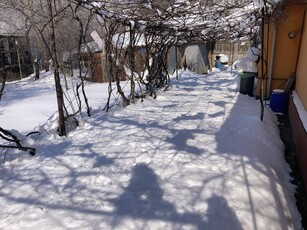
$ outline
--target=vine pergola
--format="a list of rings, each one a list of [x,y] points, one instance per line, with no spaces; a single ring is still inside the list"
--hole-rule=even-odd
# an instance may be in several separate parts
[[[104,50],[105,65],[103,68],[104,73],[110,81],[110,87],[109,94],[112,90],[112,82],[116,81],[116,87],[117,91],[121,96],[124,106],[134,102],[136,93],[136,81],[140,85],[145,83],[147,93],[155,97],[157,88],[162,88],[167,89],[169,82],[167,68],[167,54],[171,46],[189,43],[206,43],[208,50],[212,50],[216,41],[235,41],[256,39],[260,42],[261,26],[265,14],[269,13],[277,4],[274,0],[270,1],[254,0],[226,0],[222,1],[210,0],[192,0],[188,1],[178,0],[165,1],[159,0],[127,0],[115,1],[102,0],[98,1],[90,0],[73,0],[74,3],[87,9],[95,11],[103,28]],[[140,40],[146,48],[146,54],[144,59],[145,65],[145,70],[141,73],[137,73],[136,68],[136,50]],[[120,84],[120,76],[121,72],[118,68],[118,62],[127,69],[126,74],[130,81],[130,95],[126,96],[123,91]],[[114,35],[121,33],[123,39],[114,39]],[[109,106],[109,99],[105,108],[108,110]],[[145,97],[142,93],[141,97]]]

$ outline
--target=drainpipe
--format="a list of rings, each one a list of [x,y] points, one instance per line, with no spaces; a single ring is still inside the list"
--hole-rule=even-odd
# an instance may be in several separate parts
[[[267,93],[267,95],[270,95],[272,90],[271,88],[272,82],[272,77],[273,67],[275,51],[276,43],[277,26],[277,21],[274,25],[274,29],[272,45],[271,56],[270,64],[269,79]]]
[[[264,63],[265,65],[264,56],[264,8],[266,7],[262,7],[261,14],[262,14],[261,29],[261,76],[260,93],[260,97],[261,109],[261,113],[260,117],[261,121],[263,121],[264,113],[264,105],[263,101],[264,97],[264,77],[265,79],[264,72]],[[253,218],[254,225],[255,227],[255,221]]]

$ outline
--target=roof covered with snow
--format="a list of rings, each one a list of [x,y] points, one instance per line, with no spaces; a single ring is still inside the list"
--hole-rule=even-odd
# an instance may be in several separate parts
[[[121,33],[118,33],[113,36],[112,40],[113,44],[117,46],[117,47],[126,48],[129,46],[131,40],[130,33],[131,32],[125,32]],[[142,46],[146,46],[146,42],[145,35],[143,34],[138,33],[136,34],[135,35],[135,46],[142,47]]]

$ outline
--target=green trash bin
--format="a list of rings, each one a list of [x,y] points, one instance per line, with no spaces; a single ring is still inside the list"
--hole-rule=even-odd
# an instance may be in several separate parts
[[[257,73],[252,72],[248,72],[242,71],[244,72],[239,73],[240,81],[240,88],[239,92],[246,95],[253,96],[254,96],[253,93],[254,81],[257,74]]]

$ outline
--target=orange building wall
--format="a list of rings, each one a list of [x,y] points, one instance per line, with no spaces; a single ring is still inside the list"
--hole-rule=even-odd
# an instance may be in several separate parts
[[[272,85],[271,90],[278,88],[284,88],[286,81],[291,74],[295,72],[297,64],[301,37],[302,33],[302,27],[304,19],[304,13],[307,8],[307,4],[288,4],[284,10],[285,15],[279,19],[277,26],[275,50],[274,55],[272,77]],[[271,23],[269,33],[266,25],[265,32],[264,43],[265,55],[265,59],[267,62],[267,71],[264,67],[264,72],[266,73],[266,77],[269,78],[271,59],[272,44],[273,42],[274,24]],[[289,39],[288,34],[293,31],[296,33],[296,37],[293,39]],[[259,79],[262,75],[261,70],[261,63],[259,69]],[[258,91],[257,95],[259,95],[259,85],[260,81],[258,81]],[[269,34],[269,41],[267,46],[267,37]]]
[[[277,29],[277,35],[275,52],[273,73],[273,77],[282,78],[287,78],[295,71],[297,62],[300,41],[305,10],[301,5],[289,5],[285,10],[287,17],[285,20],[281,19]],[[288,34],[293,31],[296,33],[296,37],[293,39],[289,39]]]
[[[297,67],[296,78],[296,88],[295,88],[305,108],[307,111],[307,12],[305,15],[304,26],[301,43],[300,50],[299,58]]]

